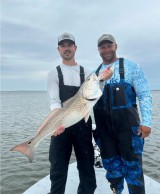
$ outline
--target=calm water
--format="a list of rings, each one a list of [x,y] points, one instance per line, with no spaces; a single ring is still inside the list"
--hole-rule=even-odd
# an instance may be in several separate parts
[[[1,194],[21,194],[28,188],[33,184],[49,173],[49,169],[48,154],[50,138],[43,140],[40,144],[35,155],[33,163],[29,163],[27,158],[21,154],[16,152],[9,152],[10,148],[17,144],[27,140],[33,137],[36,131],[36,129],[50,111],[47,97],[46,92],[1,92],[1,135]],[[151,136],[145,140],[145,148],[143,157],[144,165],[144,173],[159,182],[160,182],[160,126],[160,91],[152,91],[153,97],[153,130]],[[72,156],[71,163],[74,159],[74,156]]]

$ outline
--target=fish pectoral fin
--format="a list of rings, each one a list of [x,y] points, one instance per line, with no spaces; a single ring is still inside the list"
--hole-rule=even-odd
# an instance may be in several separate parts
[[[90,111],[88,106],[87,103],[84,103],[83,106],[82,114],[85,121],[86,123],[88,120],[90,115]]]
[[[90,111],[88,114],[87,112],[87,114],[84,118],[86,124],[88,120],[90,115]]]

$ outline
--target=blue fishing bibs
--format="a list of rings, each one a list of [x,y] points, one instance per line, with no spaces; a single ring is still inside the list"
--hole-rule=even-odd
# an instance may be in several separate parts
[[[132,154],[125,154],[131,152],[133,144],[132,138],[134,133],[136,134],[139,126],[140,125],[140,121],[137,109],[136,100],[136,95],[133,86],[125,81],[125,75],[123,62],[123,58],[119,58],[119,68],[120,80],[121,81],[117,82],[112,79],[109,84],[105,85],[102,96],[94,107],[94,113],[96,126],[96,130],[93,135],[94,135],[96,141],[101,148],[102,146],[101,152],[102,150],[102,158],[109,158],[119,154],[122,150],[124,157],[128,160],[132,160]],[[141,153],[143,148],[143,142],[139,142],[141,144],[136,152]],[[96,72],[97,76],[98,75],[102,65],[100,65]],[[117,147],[112,149],[114,143],[118,148],[120,142],[120,151]],[[107,149],[109,145],[110,149]],[[132,149],[137,149],[135,144],[136,147]],[[111,141],[112,138],[114,142]]]
[[[111,79],[110,83],[105,85],[102,96],[97,103],[94,108],[94,112],[101,112],[106,115],[107,115],[117,122],[119,120],[120,120],[122,115],[125,114],[126,121],[130,116],[130,120],[134,120],[132,121],[134,122],[130,121],[130,126],[137,125],[139,125],[139,118],[137,110],[136,99],[136,94],[134,90],[133,86],[125,81],[125,76],[124,69],[123,58],[119,58],[119,68],[120,80],[121,81],[117,82],[112,79]],[[102,65],[102,63],[98,68],[96,72],[97,76],[98,75]],[[119,116],[119,117],[116,116],[120,115]]]
[[[144,139],[140,137],[137,133],[140,123],[136,102],[136,94],[134,90],[133,86],[125,81],[125,74],[124,69],[123,60],[121,57],[119,60],[119,66],[120,82],[115,82],[113,77],[110,82],[105,85],[102,96],[94,107],[94,112],[96,127],[96,129],[93,133],[96,142],[100,148],[103,166],[106,170],[106,179],[110,182],[110,186],[112,190],[116,190],[117,193],[121,193],[123,189],[124,177],[128,185],[129,193],[138,194],[145,194],[144,187],[144,183],[142,165],[142,154],[144,142]],[[98,75],[102,65],[96,71],[97,75]]]
[[[132,85],[126,82],[125,83],[124,69],[123,58],[119,58],[119,67],[120,81],[118,82],[114,81],[114,79],[111,79],[109,84],[106,84],[104,88],[103,94],[101,98],[97,104],[98,108],[104,109],[108,112],[109,112],[115,109],[128,108],[133,107],[137,107],[136,102],[136,94]],[[102,65],[102,63],[98,68],[96,72],[97,76],[98,75]]]

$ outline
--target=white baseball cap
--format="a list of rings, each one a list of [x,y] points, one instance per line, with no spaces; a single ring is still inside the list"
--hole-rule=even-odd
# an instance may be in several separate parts
[[[74,43],[75,45],[75,39],[73,35],[69,33],[66,33],[66,32],[62,34],[58,37],[58,45],[60,45],[62,41],[67,40],[68,40]]]

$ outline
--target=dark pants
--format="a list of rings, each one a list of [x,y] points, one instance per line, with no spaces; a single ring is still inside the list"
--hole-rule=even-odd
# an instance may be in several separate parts
[[[112,111],[112,114],[104,114],[103,111],[99,111],[95,112],[95,116],[97,127],[97,132],[100,139],[100,147],[102,160],[104,168],[107,170],[106,178],[110,183],[111,189],[119,193],[123,190],[123,184],[125,179],[128,185],[129,193],[132,194],[145,194],[144,183],[143,173],[142,166],[142,153],[143,149],[144,141],[141,137],[137,135],[137,131],[139,126],[139,122],[136,118],[137,115],[134,112],[134,110],[125,109],[123,110],[118,110]]]
[[[65,132],[60,135],[56,137],[52,136],[51,139],[50,149],[49,156],[49,160],[51,164],[50,174],[51,184],[51,194],[64,194],[67,177],[68,167],[71,154],[73,145],[74,149],[77,161],[77,166],[79,173],[80,182],[78,188],[78,194],[93,194],[96,188],[96,184],[94,168],[94,152],[92,142],[91,120],[88,125],[85,124],[83,120],[82,121],[66,129]]]

